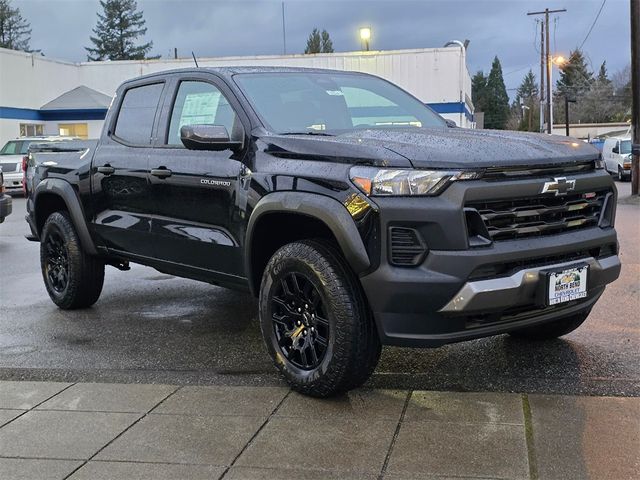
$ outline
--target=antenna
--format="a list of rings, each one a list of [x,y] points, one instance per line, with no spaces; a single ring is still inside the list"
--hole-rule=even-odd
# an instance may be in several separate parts
[[[192,50],[192,55],[194,62],[196,66],[196,68],[199,68],[199,66],[195,55],[193,51]]]

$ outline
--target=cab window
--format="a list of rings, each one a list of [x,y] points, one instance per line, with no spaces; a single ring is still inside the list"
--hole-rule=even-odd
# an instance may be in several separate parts
[[[171,145],[182,145],[180,137],[180,130],[182,126],[203,124],[224,126],[232,140],[242,140],[243,130],[239,119],[229,102],[218,88],[210,83],[199,81],[184,81],[180,83],[172,111],[166,144]]]
[[[150,145],[151,139],[156,112],[162,93],[164,83],[157,83],[128,89],[125,93],[120,108],[116,122],[115,132],[115,136],[129,143],[140,145]]]

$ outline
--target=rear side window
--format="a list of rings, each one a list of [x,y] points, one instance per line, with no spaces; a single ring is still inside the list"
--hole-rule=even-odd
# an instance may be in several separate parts
[[[151,143],[151,138],[154,121],[159,101],[161,96],[164,83],[157,83],[128,89],[125,93],[116,122],[115,135],[119,138],[133,144],[148,145]]]

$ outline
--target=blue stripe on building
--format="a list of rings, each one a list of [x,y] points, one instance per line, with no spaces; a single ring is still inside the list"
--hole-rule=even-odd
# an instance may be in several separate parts
[[[5,119],[27,120],[36,121],[64,121],[87,120],[104,120],[108,109],[76,109],[54,110],[43,110],[8,107],[0,107],[0,118]]]
[[[473,121],[473,115],[467,107],[466,103],[460,102],[448,102],[444,103],[428,103],[426,104],[436,112],[440,114],[457,114],[464,113],[466,117],[469,121]]]
[[[10,119],[40,121],[65,121],[88,120],[104,120],[108,109],[79,109],[57,110],[46,110],[6,107],[0,107],[0,118],[5,119]],[[473,121],[473,115],[468,109],[466,104],[462,102],[445,102],[443,103],[428,103],[427,105],[439,114],[459,114],[464,113],[466,117],[469,121]],[[356,115],[365,117],[373,107],[356,107],[352,110],[363,110]],[[385,107],[385,114],[394,114],[391,112],[387,112],[386,110],[394,107]]]

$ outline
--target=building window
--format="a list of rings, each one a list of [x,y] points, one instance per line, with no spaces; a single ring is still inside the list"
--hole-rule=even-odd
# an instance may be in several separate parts
[[[39,136],[43,135],[44,128],[44,124],[20,124],[20,136],[22,137],[35,136]]]
[[[72,124],[59,124],[59,135],[64,136],[69,136],[78,137],[84,139],[88,139],[88,123],[74,123]]]

